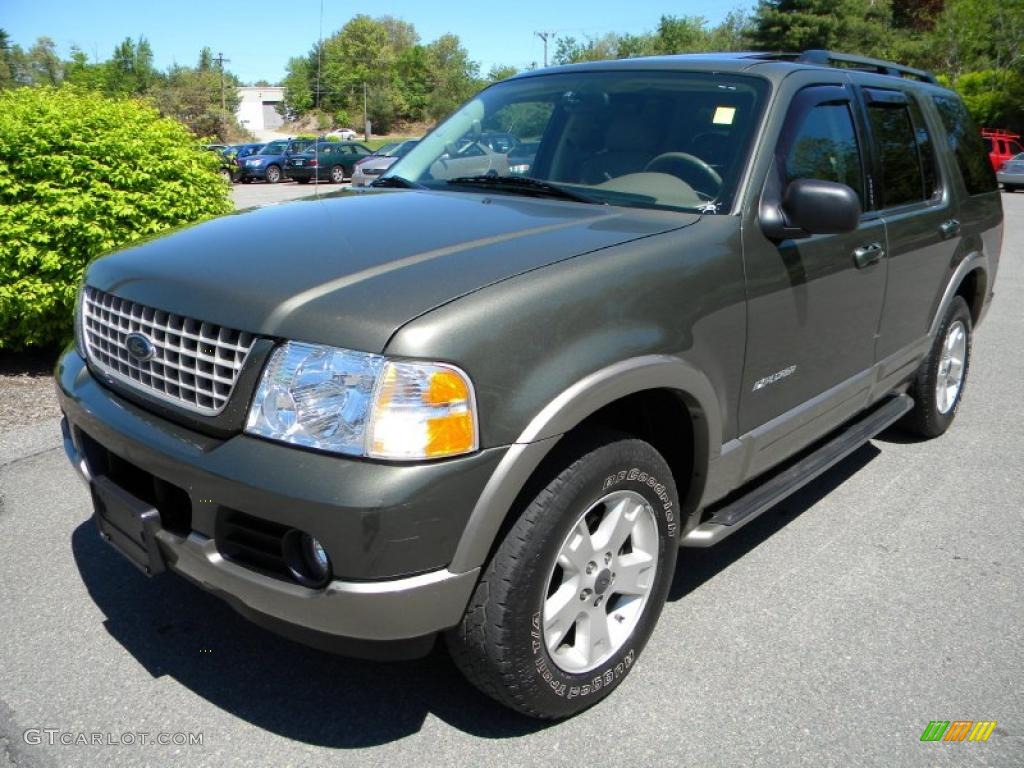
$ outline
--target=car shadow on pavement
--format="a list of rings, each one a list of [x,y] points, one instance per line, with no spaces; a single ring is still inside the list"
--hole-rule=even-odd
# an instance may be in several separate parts
[[[373,746],[397,740],[419,731],[429,713],[471,735],[489,738],[517,737],[546,728],[548,723],[523,717],[490,700],[463,680],[440,641],[428,657],[415,661],[380,663],[342,657],[294,643],[248,622],[219,599],[169,573],[149,580],[100,539],[91,520],[79,525],[72,535],[72,548],[78,569],[92,599],[105,615],[104,628],[155,678],[168,676],[219,708],[268,731],[309,744],[342,749]]]
[[[681,548],[674,579],[669,594],[669,602],[681,599],[721,572],[783,528],[863,468],[881,453],[880,449],[868,442],[810,483],[779,503],[719,544],[710,548]]]

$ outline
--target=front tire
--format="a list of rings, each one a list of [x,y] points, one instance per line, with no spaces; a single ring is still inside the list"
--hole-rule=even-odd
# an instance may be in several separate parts
[[[335,165],[330,168],[329,174],[330,182],[338,184],[343,183],[345,176],[345,171],[343,167],[339,165]]]
[[[483,573],[461,623],[447,633],[446,640],[455,663],[474,686],[501,703],[531,717],[550,719],[569,717],[597,703],[618,686],[636,662],[660,615],[673,577],[678,544],[678,498],[669,467],[649,443],[609,432],[573,441],[560,450],[563,469],[534,496],[505,535]]]
[[[947,309],[929,353],[920,365],[911,389],[916,406],[908,413],[904,423],[909,430],[925,438],[934,438],[944,433],[952,423],[960,406],[969,370],[972,345],[972,318],[967,304],[961,296],[955,296]]]

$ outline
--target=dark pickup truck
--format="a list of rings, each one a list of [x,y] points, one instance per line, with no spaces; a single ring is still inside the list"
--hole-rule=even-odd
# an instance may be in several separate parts
[[[680,547],[714,546],[896,421],[923,438],[944,434],[957,414],[969,370],[972,337],[992,298],[1002,236],[1001,198],[978,132],[957,96],[924,72],[877,60],[813,50],[802,54],[686,56],[599,62],[529,72],[482,90],[366,189],[219,218],[95,261],[86,272],[76,315],[76,342],[57,364],[65,450],[90,488],[100,534],[148,575],[171,570],[221,597],[255,622],[306,643],[354,655],[410,657],[426,653],[440,634],[466,676],[494,699],[534,717],[563,718],[590,706],[616,688],[637,662],[666,600]],[[456,174],[446,157],[496,132],[535,149],[527,169],[496,171],[487,151],[463,154]]]

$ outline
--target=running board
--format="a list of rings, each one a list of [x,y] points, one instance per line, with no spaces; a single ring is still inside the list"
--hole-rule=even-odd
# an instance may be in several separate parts
[[[901,394],[890,399],[857,420],[850,423],[833,437],[811,453],[762,482],[742,496],[717,509],[711,517],[688,533],[680,542],[680,546],[693,547],[709,547],[721,541],[826,471],[900,418],[913,407],[914,401],[909,395]]]

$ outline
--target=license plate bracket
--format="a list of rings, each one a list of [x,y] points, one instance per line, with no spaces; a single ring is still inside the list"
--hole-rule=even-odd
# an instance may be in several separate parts
[[[106,477],[101,475],[93,478],[90,484],[94,507],[94,521],[102,537],[147,576],[153,576],[163,572],[167,568],[155,534],[161,529],[158,510],[129,493]]]

